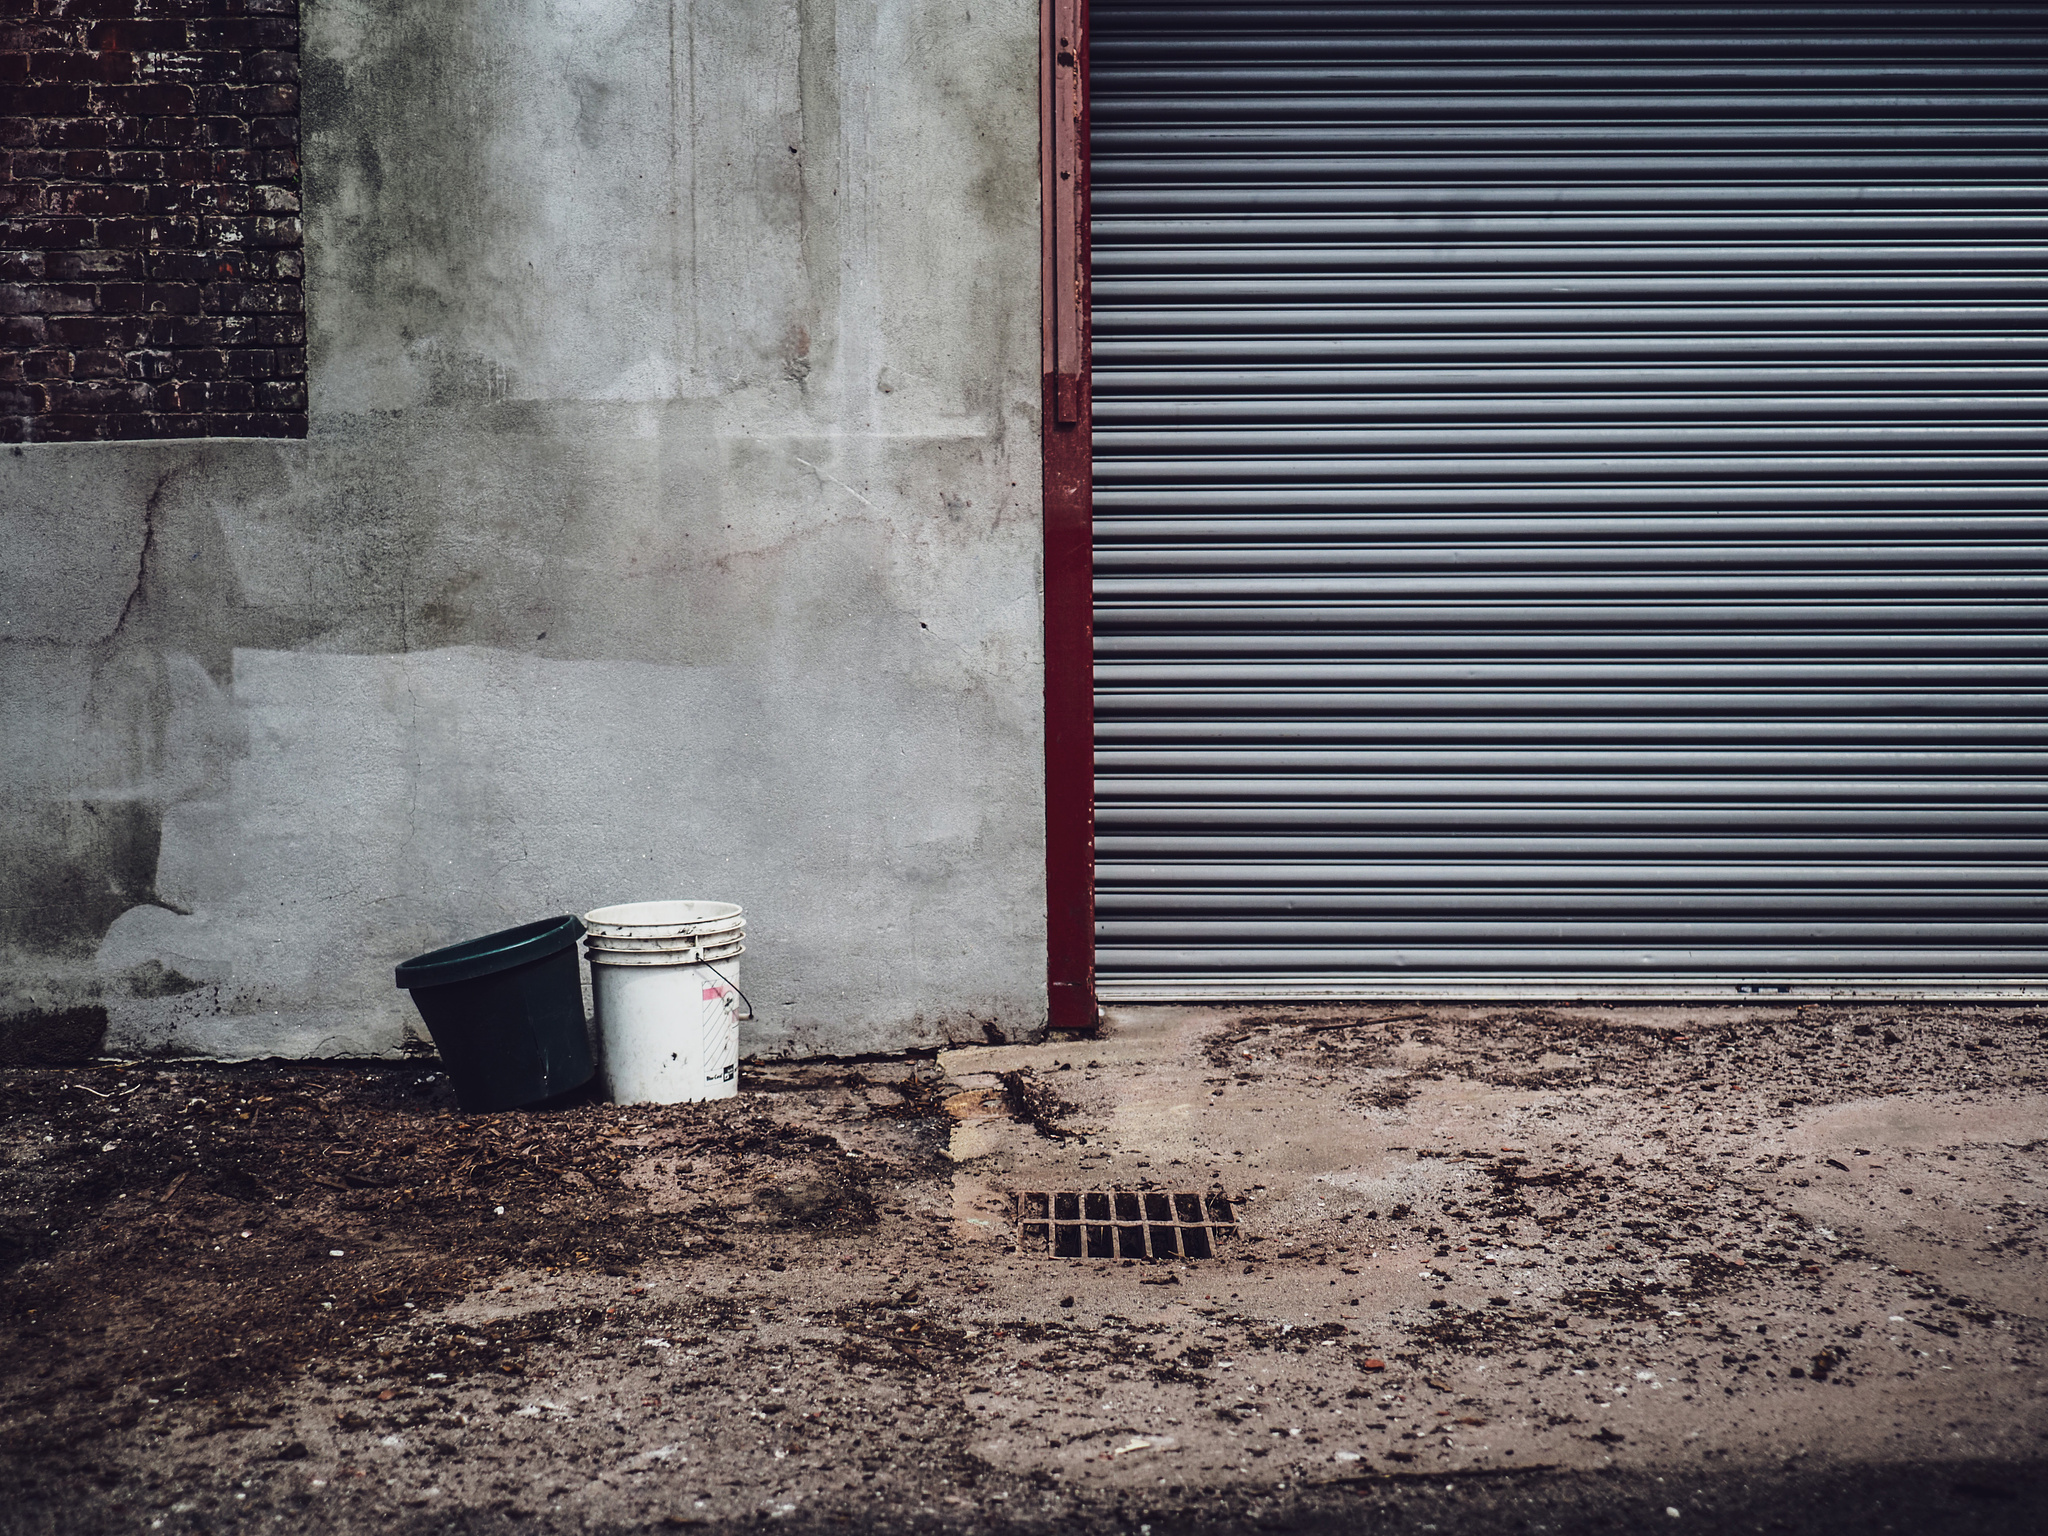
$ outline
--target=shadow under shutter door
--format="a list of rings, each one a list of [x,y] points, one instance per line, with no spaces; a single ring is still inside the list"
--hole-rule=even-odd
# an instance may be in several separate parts
[[[2048,661],[2043,289],[2048,249],[2048,6],[1229,5],[1094,3],[1092,111],[1099,976],[1104,999],[1648,989],[1670,995],[1834,986],[1875,993],[2024,991],[2048,981]]]

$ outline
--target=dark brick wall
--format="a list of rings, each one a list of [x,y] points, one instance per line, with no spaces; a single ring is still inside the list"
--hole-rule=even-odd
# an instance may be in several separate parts
[[[298,121],[298,0],[0,0],[0,442],[213,436],[304,436],[306,421]]]

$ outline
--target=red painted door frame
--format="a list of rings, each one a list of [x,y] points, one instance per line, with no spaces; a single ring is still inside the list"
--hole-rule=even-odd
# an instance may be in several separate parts
[[[1089,361],[1088,0],[1042,0],[1041,107],[1043,358],[1042,423],[1043,459],[1046,812],[1049,1021],[1054,1028],[1090,1028],[1099,1020],[1095,993],[1091,391]]]

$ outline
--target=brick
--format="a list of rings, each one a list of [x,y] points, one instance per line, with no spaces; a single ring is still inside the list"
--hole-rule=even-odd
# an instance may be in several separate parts
[[[245,348],[226,354],[226,374],[230,377],[241,379],[267,379],[273,375],[275,366],[274,352],[266,348]]]
[[[245,87],[213,78],[193,84],[193,109],[196,114],[205,117],[247,118],[252,115],[254,87]]]
[[[145,184],[167,175],[181,179],[189,179],[188,174],[177,163],[176,157],[155,149],[123,149],[101,155],[105,167],[99,174],[113,179]]]
[[[91,220],[79,218],[36,218],[32,219],[0,221],[0,244],[11,246],[50,248],[75,247],[89,243],[92,239],[93,225]]]
[[[86,312],[73,308],[78,305],[97,306],[100,287],[94,280],[47,282],[42,288],[46,301],[46,314]]]
[[[19,116],[0,116],[0,147],[14,148],[34,145],[38,142],[36,119]]]
[[[208,116],[197,120],[201,126],[201,142],[216,149],[240,149],[252,143],[254,124],[240,116]]]
[[[25,349],[42,345],[46,342],[48,321],[41,314],[27,315],[0,315],[0,346]]]
[[[295,46],[296,27],[283,37],[277,30],[279,24],[276,20],[241,16],[212,15],[192,18],[187,22],[189,46],[201,49],[223,51],[250,51],[267,48]]]
[[[138,308],[157,314],[192,314],[202,312],[204,288],[199,284],[154,282],[138,285]]]
[[[151,251],[146,254],[147,275],[157,281],[198,283],[212,280],[217,274],[217,259],[209,253],[186,251]]]
[[[22,116],[36,118],[68,118],[85,116],[91,112],[93,88],[81,83],[58,83],[32,82],[24,85],[0,87],[0,116]],[[134,89],[130,87],[110,87],[105,89]]]
[[[258,216],[244,221],[243,238],[251,247],[299,247],[304,242],[301,221],[296,215]]]
[[[145,308],[145,295],[150,286],[141,281],[118,281],[104,283],[99,287],[98,308],[101,313],[115,315],[140,312]]]
[[[152,402],[153,392],[150,386],[124,380],[74,379],[67,382],[53,382],[46,387],[52,412],[96,411],[102,413],[126,410],[147,410]]]
[[[256,146],[266,148],[296,148],[299,143],[299,125],[297,117],[259,117],[249,124],[249,142]]]
[[[242,69],[241,55],[189,50],[148,55],[145,67],[147,78],[156,81],[193,86],[196,109],[201,111],[216,110],[207,106],[210,90],[224,81],[238,78]]]
[[[153,215],[169,215],[200,212],[207,190],[167,179],[159,179],[147,187],[145,211]]]
[[[303,305],[302,292],[297,284],[273,283],[251,283],[242,285],[220,285],[224,288],[235,287],[240,288],[232,303],[223,304],[216,312],[231,311],[241,314],[267,314],[299,311]]]
[[[97,221],[93,242],[102,248],[138,248],[151,243],[151,230],[147,221],[140,219],[110,219]]]
[[[188,39],[188,25],[183,19],[146,19],[123,17],[102,21],[90,27],[86,35],[86,46],[95,50],[161,51],[186,47]]]
[[[43,386],[31,384],[0,385],[0,414],[13,415],[35,415],[46,411],[48,403],[47,393]]]
[[[31,427],[31,440],[50,441],[89,441],[104,440],[108,424],[103,417],[90,412],[78,413],[65,412],[49,414],[35,419]]]
[[[95,290],[89,285],[43,283],[39,284],[0,284],[0,313],[51,315],[91,314],[95,307]]]
[[[45,348],[21,357],[23,375],[26,380],[48,382],[64,380],[72,376],[74,369],[74,355],[70,350]]]
[[[208,435],[204,414],[195,412],[190,414],[170,413],[159,413],[152,417],[153,429],[150,435],[165,438],[188,437],[199,437]]]
[[[107,348],[125,350],[142,344],[149,336],[148,323],[144,317],[125,317],[54,315],[47,318],[48,338],[52,344],[79,347]]]
[[[279,51],[253,52],[244,58],[245,78],[253,82],[269,84],[296,84],[299,79],[299,61],[296,51]]]
[[[209,411],[244,412],[255,409],[255,389],[253,384],[244,380],[230,378],[210,381],[205,385]]]
[[[194,93],[190,86],[172,83],[144,83],[132,85],[103,86],[92,88],[91,98],[94,108],[107,115],[128,116],[187,115],[193,111]]]
[[[155,217],[147,221],[147,243],[162,249],[187,249],[200,248],[207,243],[201,220],[195,217],[184,216]]]
[[[160,354],[170,359],[170,376],[182,379],[211,379],[227,376],[229,354],[215,348],[195,348]],[[138,356],[156,356],[152,354],[138,354]]]
[[[205,313],[220,315],[231,314],[245,309],[250,285],[232,281],[208,283],[202,287],[202,308]]]
[[[114,351],[90,350],[71,354],[73,376],[81,378],[125,378],[130,376],[126,355]]]
[[[107,83],[126,83],[135,79],[135,62],[132,55],[124,52],[88,53],[74,50],[60,53],[40,53],[28,56],[26,72],[37,81],[48,82]]]
[[[153,438],[159,435],[158,417],[154,412],[113,413],[103,418],[98,436],[105,440]]]
[[[130,215],[145,211],[146,191],[143,187],[116,183],[100,183],[52,188],[52,214],[97,217]]]
[[[163,177],[186,182],[201,183],[222,179],[223,173],[220,162],[225,155],[230,157],[240,152],[221,152],[202,147],[195,147],[164,152]]]
[[[263,411],[276,412],[304,411],[307,406],[306,385],[300,381],[262,381],[256,385],[258,408]]]
[[[277,376],[282,379],[303,378],[306,372],[305,349],[301,346],[280,346],[274,349]]]
[[[124,354],[106,353],[80,353],[80,357],[108,357],[114,359],[125,377],[141,382],[164,383],[177,377],[174,354],[163,351],[137,351]]]
[[[88,249],[71,251],[52,251],[47,254],[46,267],[50,278],[68,281],[87,281],[95,279],[131,279],[144,277],[145,259],[139,251]]]
[[[89,402],[103,412],[144,411],[151,409],[154,392],[152,386],[122,379],[81,379],[75,378],[61,389],[53,384],[51,393],[52,409],[77,408]]]
[[[36,143],[48,148],[104,148],[127,140],[126,134],[132,132],[132,126],[82,116],[63,120],[41,119],[34,122]]]
[[[22,54],[75,44],[76,40],[67,26],[60,22],[35,19],[24,15],[0,16],[0,51]],[[14,0],[15,6],[20,7],[23,0]]]
[[[0,86],[12,86],[22,84],[28,80],[30,71],[30,58],[26,52],[0,52]]]
[[[146,333],[147,344],[160,347],[181,348],[210,347],[221,341],[222,335],[218,320],[211,316],[178,314],[156,314],[151,316]]]
[[[266,413],[254,413],[216,419],[221,423],[215,429],[215,436],[302,438],[307,434],[304,414]]]
[[[299,214],[301,205],[298,192],[290,188],[266,185],[250,187],[247,201],[252,211],[262,214]]]
[[[196,380],[175,380],[155,386],[153,397],[158,411],[201,412],[206,410],[208,383]]]
[[[0,249],[0,283],[34,283],[46,275],[48,264],[48,254],[40,250],[14,250]]]
[[[164,148],[203,148],[209,143],[205,120],[192,116],[170,116],[135,120],[133,134],[122,142]]]
[[[0,182],[0,219],[15,220],[31,217],[48,212],[46,190],[41,184],[33,182]]]

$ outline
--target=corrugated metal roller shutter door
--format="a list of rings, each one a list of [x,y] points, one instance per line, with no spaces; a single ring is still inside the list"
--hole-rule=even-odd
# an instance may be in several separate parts
[[[1729,991],[1738,983],[1838,982],[1891,991],[2041,982],[2048,841],[2043,289],[2048,133],[2048,17],[2040,5],[1633,8],[1601,5],[1235,6],[1095,2],[1093,36],[1099,971],[1105,998],[1609,983]]]

